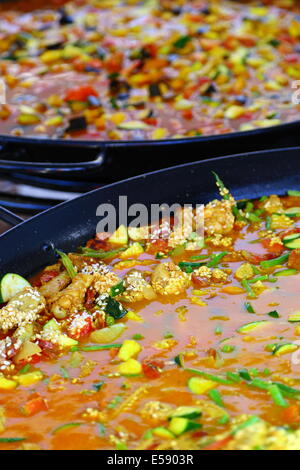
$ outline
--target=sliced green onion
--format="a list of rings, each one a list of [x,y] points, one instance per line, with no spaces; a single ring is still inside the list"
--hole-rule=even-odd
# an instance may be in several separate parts
[[[206,265],[206,263],[202,262],[196,263],[198,262],[179,262],[178,265],[181,270],[187,272],[185,273],[189,273],[193,272],[193,270],[199,267]]]
[[[26,440],[27,439],[23,437],[17,438],[6,438],[2,437],[1,439],[0,437],[0,443],[11,443],[18,442]]]
[[[273,385],[269,386],[268,390],[274,402],[277,406],[283,407],[287,407],[288,405],[288,404],[284,398],[280,389],[277,384],[271,384]]]
[[[83,424],[84,423],[74,422],[69,422],[71,423],[64,424],[60,426],[59,426],[52,431],[52,434],[56,434],[56,433],[61,431],[70,429],[76,427],[77,427]]]
[[[207,263],[207,267],[211,268],[212,267],[216,267],[214,266],[218,265],[222,258],[228,254],[229,253],[225,251],[213,256],[212,256],[210,261]]]
[[[242,382],[241,381],[241,379],[239,375],[235,373],[229,371],[229,372],[226,373],[227,378],[233,382],[238,383]]]
[[[289,276],[298,274],[298,271],[295,269],[285,269],[274,273],[274,276],[280,277],[281,276]]]
[[[121,252],[126,250],[128,248],[126,247],[121,247],[117,249],[109,251],[98,250],[94,250],[86,247],[83,247],[80,254],[83,256],[96,258],[103,259],[113,257]]]
[[[230,353],[234,351],[236,349],[235,346],[227,344],[226,344],[222,346],[221,351],[224,353]]]
[[[237,433],[239,431],[260,421],[260,420],[257,416],[253,416],[251,417],[242,423],[236,426],[236,428],[230,433],[233,435]]]
[[[246,302],[245,301],[244,306],[247,311],[247,312],[251,313],[255,313],[255,311],[253,307],[250,302]]]
[[[274,266],[282,264],[286,261],[288,260],[289,254],[287,253],[288,254],[284,254],[276,258],[269,260],[262,261],[260,262],[260,266],[265,269],[265,268],[269,268]]]
[[[248,280],[245,279],[241,281],[241,284],[247,292],[249,297],[256,298],[256,294],[255,293],[252,289],[248,281]]]
[[[231,385],[232,383],[232,381],[226,379],[218,376],[201,371],[197,369],[191,368],[185,368],[184,370],[191,373],[202,376],[203,377],[209,380],[225,385]]]
[[[271,230],[271,222],[272,220],[270,216],[268,215],[265,220],[266,230]]]
[[[212,389],[208,391],[208,394],[209,396],[215,404],[221,407],[225,407],[225,406],[220,393],[219,391],[215,389]]]
[[[247,381],[251,381],[251,377],[247,369],[241,369],[243,370],[239,370],[238,373],[241,378]]]
[[[78,350],[83,351],[89,352],[90,351],[95,351],[111,349],[115,348],[119,348],[123,345],[120,343],[117,343],[113,344],[96,345],[84,346],[83,346],[79,348],[77,346]]]
[[[300,191],[294,190],[288,190],[287,193],[289,196],[300,197]]]
[[[73,278],[77,275],[77,273],[73,264],[71,260],[68,255],[63,252],[59,250],[56,250],[56,251],[59,255],[61,259],[61,261],[70,277]]]

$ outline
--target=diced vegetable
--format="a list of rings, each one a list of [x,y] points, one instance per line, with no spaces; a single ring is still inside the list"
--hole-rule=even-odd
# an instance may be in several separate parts
[[[201,414],[200,408],[196,407],[188,406],[181,406],[175,409],[170,415],[168,419],[175,418],[173,417],[178,417],[190,419],[195,419],[201,416],[202,412]]]
[[[16,380],[19,385],[27,387],[37,383],[43,379],[43,374],[41,371],[37,370],[36,371],[30,372],[29,372],[25,374],[14,376],[14,380]]]
[[[109,327],[108,327],[93,331],[90,336],[90,341],[94,342],[95,343],[109,343],[113,341],[114,341],[121,336],[126,329],[126,326],[122,323],[116,323]]]
[[[189,379],[188,383],[188,387],[192,393],[199,394],[203,394],[209,390],[215,387],[216,387],[216,382],[202,378],[197,377],[193,377]]]
[[[118,369],[120,374],[126,376],[133,376],[138,375],[142,373],[142,366],[140,362],[135,359],[131,358],[126,361],[121,364],[120,364]]]
[[[142,348],[139,343],[134,340],[125,340],[122,345],[120,349],[118,354],[118,358],[123,361],[126,361],[131,358],[135,356],[140,352]]]
[[[113,244],[122,246],[123,245],[127,245],[128,243],[128,232],[127,228],[124,225],[120,225],[118,229],[110,236],[109,241],[109,242]]]
[[[8,379],[4,377],[0,377],[0,390],[12,390],[17,387],[17,382],[14,380]]]
[[[169,424],[169,429],[175,436],[179,436],[186,432],[193,430],[195,430],[201,428],[201,424],[182,417],[176,417],[172,418]]]
[[[282,264],[286,261],[288,260],[289,254],[287,253],[276,258],[269,260],[262,261],[260,262],[260,266],[265,269]]]
[[[262,321],[251,322],[241,326],[236,330],[240,333],[247,333],[263,326],[269,325],[270,323],[269,321],[265,320],[260,320]]]
[[[174,434],[169,430],[163,427],[158,427],[153,429],[152,428],[151,434],[160,438],[165,439],[174,439]]]
[[[297,311],[293,313],[288,316],[288,321],[291,322],[300,322],[300,311]]]

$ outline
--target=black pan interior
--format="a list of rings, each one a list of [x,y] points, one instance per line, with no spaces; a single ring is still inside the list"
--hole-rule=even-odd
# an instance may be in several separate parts
[[[118,209],[118,197],[125,194],[128,198],[128,205],[135,203],[143,203],[149,208],[151,203],[204,203],[217,195],[215,184],[211,171],[217,172],[237,199],[258,197],[273,193],[282,194],[288,189],[300,189],[300,148],[293,148],[225,157],[183,165],[137,177],[107,186],[55,207],[10,230],[0,237],[0,269],[2,274],[9,272],[17,272],[23,275],[29,275],[48,263],[52,263],[55,259],[54,247],[68,251],[76,249],[95,233],[96,226],[100,219],[96,215],[97,206],[102,203],[111,203]]]

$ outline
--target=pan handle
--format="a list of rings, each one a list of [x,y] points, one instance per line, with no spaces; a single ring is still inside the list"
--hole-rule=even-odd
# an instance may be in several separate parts
[[[101,148],[93,160],[85,162],[67,163],[51,162],[47,163],[41,162],[33,162],[28,153],[24,152],[22,156],[22,160],[18,159],[14,160],[14,154],[9,152],[5,153],[2,153],[0,160],[0,171],[7,172],[18,171],[31,172],[36,174],[56,176],[65,176],[74,174],[75,175],[81,172],[89,173],[103,166],[105,161],[105,149]],[[15,156],[20,158],[20,152],[16,152]],[[55,154],[53,160],[57,160]],[[60,150],[63,151],[63,146]]]
[[[5,222],[12,226],[16,226],[25,221],[24,220],[22,217],[21,217],[8,210],[2,206],[0,206],[0,219]]]

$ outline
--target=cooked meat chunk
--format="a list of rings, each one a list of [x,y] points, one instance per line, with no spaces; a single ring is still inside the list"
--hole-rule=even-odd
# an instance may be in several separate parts
[[[167,419],[174,410],[174,408],[172,405],[158,401],[148,401],[143,407],[140,412],[140,414],[144,421],[152,425],[157,425],[167,420]]]
[[[205,231],[208,235],[221,234],[226,234],[230,232],[233,228],[234,222],[235,221],[234,216],[232,213],[233,200],[229,199],[230,200],[214,200],[206,205],[204,211],[204,219]]]
[[[6,331],[19,326],[24,323],[35,321],[40,313],[45,309],[45,299],[36,288],[31,287],[27,287],[14,296],[0,311],[0,330]]]
[[[71,280],[67,272],[63,271],[62,273],[58,274],[58,275],[47,282],[42,286],[39,289],[40,294],[42,295],[46,298],[48,298],[56,294],[63,289],[69,284]]]
[[[144,278],[142,272],[134,269],[127,273],[124,278],[124,282],[125,292],[122,293],[120,297],[123,300],[129,302],[135,302],[140,301],[145,299],[148,300],[153,300],[156,296],[156,295],[152,287]]]
[[[57,318],[64,318],[68,316],[82,306],[84,302],[85,298],[86,291],[91,285],[94,279],[94,275],[84,274],[80,273],[73,278],[71,284],[67,287],[53,296],[48,301],[50,308],[51,313]]]
[[[282,203],[280,199],[277,195],[271,195],[265,200],[262,207],[264,208],[264,210],[270,214],[283,212],[283,207]]]
[[[172,294],[177,295],[185,291],[190,284],[190,278],[188,274],[184,272],[176,265],[172,262],[168,262],[157,265],[152,274],[151,283],[154,290],[158,293],[162,295],[167,295]]]

